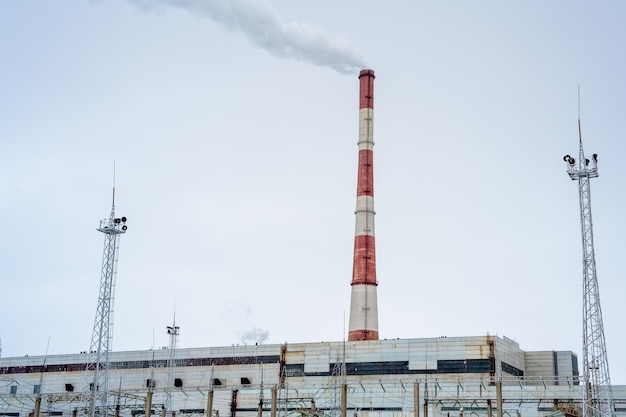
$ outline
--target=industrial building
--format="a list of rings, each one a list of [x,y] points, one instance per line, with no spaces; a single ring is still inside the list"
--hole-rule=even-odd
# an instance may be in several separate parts
[[[109,220],[97,229],[106,235],[100,295],[90,352],[62,355],[0,358],[0,416],[21,417],[105,415],[132,416],[147,414],[161,416],[253,417],[302,416],[385,416],[444,417],[469,415],[482,417],[525,416],[597,416],[600,402],[608,406],[608,415],[626,414],[626,387],[599,384],[580,371],[577,356],[571,351],[524,351],[511,339],[494,335],[379,340],[374,219],[373,145],[374,70],[362,70],[360,74],[358,162],[356,220],[349,328],[346,341],[265,345],[240,345],[183,349],[177,348],[178,326],[167,327],[171,345],[162,349],[122,352],[109,352],[112,277],[116,274],[117,247],[116,239],[126,231],[126,218],[115,218],[115,203]],[[594,154],[593,168],[576,168],[573,157],[567,160],[572,179],[597,177]],[[594,396],[595,386],[607,387],[612,396],[609,400]],[[601,329],[601,317],[595,317],[594,329]]]
[[[255,416],[261,411],[270,415],[273,406],[280,415],[316,413],[337,414],[341,407],[341,387],[346,386],[346,410],[352,415],[404,415],[445,416],[449,414],[498,415],[546,415],[558,410],[574,410],[580,406],[582,395],[576,355],[569,351],[524,352],[511,338],[493,336],[382,340],[235,346],[186,349],[177,349],[174,363],[170,364],[170,349],[110,353],[109,404],[123,415],[144,414],[147,396],[150,391],[152,414],[160,415],[169,399],[172,413],[187,415]],[[4,358],[0,360],[0,378],[5,392],[0,393],[0,413],[5,416],[22,417],[32,413],[40,393],[43,399],[42,413],[57,415],[85,414],[86,394],[93,377],[86,369],[88,357],[86,353],[43,357]],[[168,372],[173,373],[173,384],[168,386]],[[497,407],[499,394],[502,408]]]

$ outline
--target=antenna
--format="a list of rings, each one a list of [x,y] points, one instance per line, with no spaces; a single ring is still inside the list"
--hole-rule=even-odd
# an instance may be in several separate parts
[[[86,370],[86,372],[94,374],[88,390],[89,409],[88,416],[93,417],[97,414],[107,415],[108,382],[109,354],[111,348],[113,319],[114,291],[117,272],[117,265],[119,250],[119,236],[127,231],[126,217],[119,218],[115,216],[115,164],[114,166],[113,201],[109,218],[100,221],[100,226],[96,229],[105,235],[98,301]]]
[[[179,326],[176,326],[176,320],[175,318],[176,312],[174,311],[173,323],[172,326],[167,326],[167,333],[169,336],[169,356],[167,364],[167,373],[166,396],[166,402],[165,406],[167,411],[171,410],[171,404],[172,398],[170,390],[174,387],[174,372],[176,365],[176,352],[178,344]]]
[[[39,386],[36,385],[34,393],[36,394],[35,402],[34,407],[33,416],[38,417],[40,416],[42,397],[43,379],[47,361],[49,345],[50,343],[50,338],[48,338],[48,344],[47,342],[46,352],[44,357],[43,366],[41,370],[40,375]]]
[[[41,396],[41,392],[43,387],[43,383],[44,371],[46,368],[46,366],[48,355],[50,341],[50,337],[49,336],[44,359],[42,370],[40,374],[39,389],[38,393],[38,398],[42,397]]]
[[[580,85],[578,85],[578,125],[579,139],[579,143],[582,144],[582,139],[581,125],[581,121],[580,98]]]
[[[572,180],[577,180],[579,184],[580,212],[582,235],[583,261],[583,380],[584,385],[583,394],[583,412],[582,417],[609,417],[614,416],[613,398],[611,389],[608,360],[603,326],[594,250],[591,208],[590,179],[598,177],[597,164],[597,154],[593,154],[591,161],[585,157],[582,140],[580,117],[580,86],[578,92],[578,106],[579,154],[578,161],[569,155],[565,155],[563,159],[566,163],[568,174]]]
[[[345,309],[344,311],[344,325],[342,351],[342,366],[341,370],[342,374],[342,382],[346,384],[346,377],[347,379],[346,372],[346,344],[345,333],[346,335],[345,328]]]

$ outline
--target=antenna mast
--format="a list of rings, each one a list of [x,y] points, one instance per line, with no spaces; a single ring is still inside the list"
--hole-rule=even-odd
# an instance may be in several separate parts
[[[579,155],[578,160],[568,155],[563,158],[567,165],[567,172],[572,180],[577,180],[579,184],[579,191],[583,256],[583,380],[584,384],[583,395],[583,417],[609,417],[614,416],[613,398],[611,388],[605,338],[603,326],[594,250],[591,208],[590,179],[598,177],[597,164],[597,154],[593,154],[591,160],[585,157],[583,147],[580,123],[580,93],[579,96],[579,115],[578,119],[579,141]]]
[[[170,411],[172,399],[170,390],[174,387],[174,372],[176,365],[175,361],[176,351],[178,346],[179,326],[176,326],[175,317],[175,313],[172,326],[167,326],[167,333],[169,336],[169,356],[167,365],[168,367],[167,371],[166,400],[166,411]]]
[[[105,235],[98,303],[96,312],[86,371],[93,374],[88,393],[89,404],[88,417],[95,417],[97,410],[99,415],[107,415],[108,377],[110,344],[112,339],[114,291],[119,249],[119,236],[127,231],[126,217],[115,218],[115,184],[114,186],[111,212],[109,218],[100,221],[100,225],[97,230]]]

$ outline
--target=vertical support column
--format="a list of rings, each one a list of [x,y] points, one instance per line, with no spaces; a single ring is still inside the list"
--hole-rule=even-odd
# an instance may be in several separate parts
[[[497,380],[496,384],[496,388],[497,406],[497,417],[503,417],[503,407],[502,386],[502,382]]]
[[[214,392],[213,390],[209,390],[207,397],[207,401],[206,414],[207,417],[212,417],[213,402]]]
[[[379,340],[378,324],[376,262],[375,251],[374,209],[373,132],[374,70],[361,70],[359,77],[360,83],[359,138],[358,146],[359,151],[355,232],[351,301],[348,340],[352,341],[363,340]]]
[[[38,395],[35,402],[34,412],[33,413],[34,417],[40,417],[41,403],[41,397],[42,396]],[[39,387],[40,387],[41,390],[41,384]]]
[[[237,410],[238,404],[238,389],[232,389],[230,409],[231,411],[230,417],[236,417]]]
[[[145,417],[149,417],[151,416],[152,406],[152,400],[153,394],[152,392],[148,392],[146,397],[145,410]]]
[[[347,413],[347,384],[343,383],[341,387],[341,412],[340,416],[342,417],[346,417]]]
[[[492,417],[492,403],[491,399],[488,399],[487,402],[487,417]]]
[[[275,386],[271,391],[271,410],[270,417],[276,417],[277,411],[277,389]]]
[[[429,399],[428,390],[428,386],[427,382],[425,382],[424,391],[424,403],[423,407],[424,413],[424,417],[428,417],[428,405]]]
[[[420,409],[419,405],[420,397],[419,393],[420,385],[419,383],[415,383],[414,386],[414,416],[416,417],[420,417]]]

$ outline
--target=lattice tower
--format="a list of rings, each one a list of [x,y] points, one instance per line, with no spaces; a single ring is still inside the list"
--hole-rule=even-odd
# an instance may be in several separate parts
[[[108,378],[109,358],[112,336],[114,291],[119,249],[119,236],[127,231],[126,217],[116,218],[115,213],[115,187],[113,187],[113,201],[110,215],[108,219],[101,220],[98,230],[105,235],[102,266],[98,302],[89,353],[89,357],[86,368],[88,372],[93,374],[88,392],[89,402],[88,417],[94,417],[97,411],[101,415],[107,415]]]
[[[176,351],[178,347],[179,327],[180,326],[176,326],[175,315],[172,326],[167,326],[167,333],[169,336],[169,354],[167,366],[168,366],[167,370],[166,407],[166,411],[171,411],[171,402],[172,404],[171,391],[174,386],[174,373],[176,366]]]
[[[597,279],[592,226],[590,179],[598,177],[597,162],[597,154],[593,154],[591,160],[585,157],[579,119],[578,123],[579,133],[579,154],[577,160],[569,155],[564,156],[570,178],[578,181],[582,237],[583,259],[583,381],[586,389],[583,389],[583,417],[609,417],[614,415],[614,411],[604,331],[603,326],[598,283]]]

